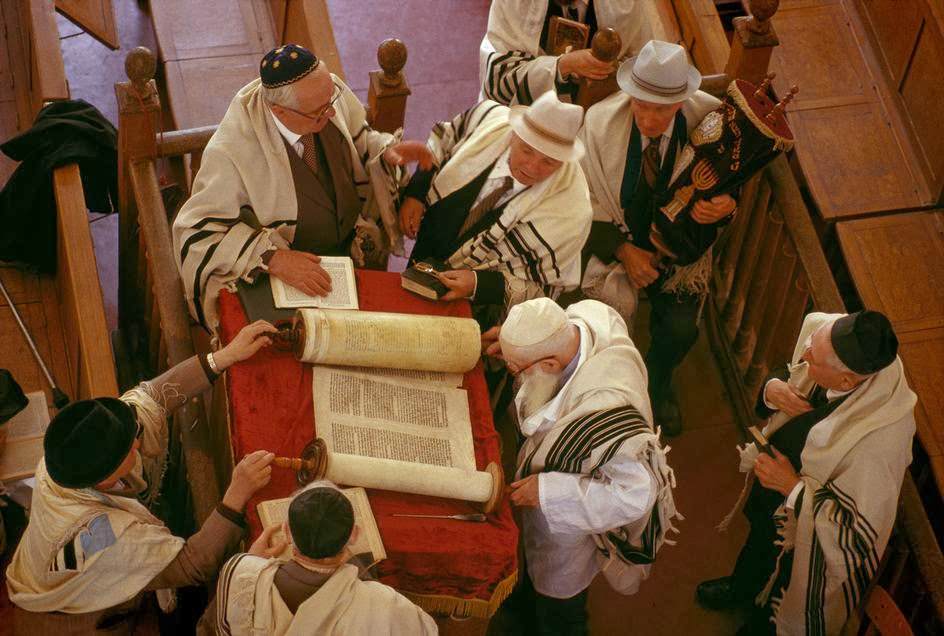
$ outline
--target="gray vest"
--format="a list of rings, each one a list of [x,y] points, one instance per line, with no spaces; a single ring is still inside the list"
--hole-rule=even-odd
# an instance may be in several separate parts
[[[319,169],[315,174],[283,138],[291,167],[298,207],[297,224],[292,248],[321,255],[348,255],[356,220],[362,207],[362,202],[355,187],[350,150],[346,140],[337,128],[330,121],[326,128],[314,136],[316,144]]]

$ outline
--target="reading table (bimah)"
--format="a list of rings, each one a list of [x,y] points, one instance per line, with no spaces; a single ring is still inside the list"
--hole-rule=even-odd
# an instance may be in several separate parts
[[[501,503],[485,523],[392,517],[393,513],[450,514],[476,512],[474,505],[463,502],[378,490],[368,490],[369,499],[388,557],[374,568],[380,581],[397,589],[432,614],[489,618],[511,591],[517,576],[517,529],[507,500]],[[255,450],[266,449],[282,456],[296,456],[315,434],[311,366],[297,361],[291,353],[270,347],[246,362],[236,364],[228,371],[227,388],[232,451],[236,460]],[[471,309],[467,302],[433,303],[400,289],[399,274],[357,270],[356,274],[360,310],[471,317]],[[482,471],[490,461],[500,464],[499,438],[494,426],[481,362],[464,377],[463,387],[468,394],[477,469]],[[289,496],[298,487],[292,471],[275,469],[270,484],[258,493],[246,508],[253,539],[261,530],[255,507],[259,501]],[[238,297],[223,290],[220,297],[221,339],[227,343],[247,321]]]

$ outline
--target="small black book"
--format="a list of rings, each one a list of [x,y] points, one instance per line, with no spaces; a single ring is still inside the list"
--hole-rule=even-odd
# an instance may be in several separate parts
[[[759,450],[773,457],[774,455],[769,441],[763,433],[755,426],[749,426],[747,430],[752,440],[757,446]]]
[[[296,309],[275,307],[268,273],[260,272],[252,284],[240,279],[237,284],[237,293],[246,315],[248,324],[261,319],[269,322],[274,325],[281,321],[292,320]]]
[[[433,258],[427,258],[413,264],[401,274],[401,287],[407,290],[429,299],[437,300],[449,291],[448,287],[440,281],[438,277],[432,272],[444,272],[450,269],[444,262]]]

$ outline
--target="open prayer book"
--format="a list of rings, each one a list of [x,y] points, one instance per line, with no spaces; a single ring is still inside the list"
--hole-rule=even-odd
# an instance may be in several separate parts
[[[316,431],[326,444],[328,451],[368,459],[401,462],[400,472],[403,476],[414,469],[404,464],[424,464],[472,471],[476,468],[467,393],[460,388],[464,372],[474,368],[480,356],[480,329],[472,319],[369,312],[304,310],[299,311],[304,333],[299,359],[317,364],[313,370],[313,396]]]
[[[48,406],[44,391],[27,393],[28,406],[4,424],[7,433],[6,447],[0,453],[0,482],[17,480],[33,476],[37,465],[44,453],[43,439],[50,420]]]
[[[270,277],[274,304],[278,308],[318,307],[332,309],[359,309],[353,262],[350,257],[336,257],[322,256],[319,264],[328,274],[331,280],[332,286],[331,292],[326,296],[311,296],[285,283],[276,277]]]
[[[360,529],[360,534],[356,541],[349,547],[353,555],[369,553],[369,564],[373,565],[387,557],[366,492],[363,488],[348,488],[340,490],[349,500],[353,507],[355,523]],[[266,529],[276,525],[280,526],[288,518],[288,510],[293,497],[264,501],[256,505],[262,527]],[[283,533],[281,529],[273,535],[273,543],[283,538]],[[278,558],[283,558],[291,555],[291,547],[287,545],[285,550]]]

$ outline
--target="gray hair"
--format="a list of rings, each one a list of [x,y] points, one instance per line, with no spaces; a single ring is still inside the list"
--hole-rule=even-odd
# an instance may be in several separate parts
[[[286,85],[270,88],[261,85],[261,94],[266,103],[270,105],[278,105],[295,110],[299,110],[299,103],[294,84],[286,84]]]

